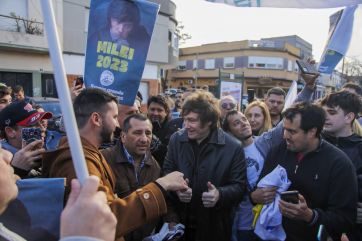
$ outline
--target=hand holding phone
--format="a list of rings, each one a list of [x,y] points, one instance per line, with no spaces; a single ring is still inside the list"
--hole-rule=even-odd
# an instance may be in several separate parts
[[[313,64],[308,63],[301,60],[296,60],[296,62],[299,68],[303,74],[310,74],[315,75],[319,74],[319,73]]]
[[[84,82],[83,77],[77,77],[75,81],[75,86],[83,86]]]
[[[286,191],[281,193],[281,198],[283,201],[295,204],[298,204],[299,202],[299,196],[298,198],[299,192],[295,190],[292,191]]]
[[[29,145],[28,144],[33,142],[37,140],[42,140],[42,132],[41,128],[23,128],[21,131],[22,139],[24,143],[25,141],[25,145]]]

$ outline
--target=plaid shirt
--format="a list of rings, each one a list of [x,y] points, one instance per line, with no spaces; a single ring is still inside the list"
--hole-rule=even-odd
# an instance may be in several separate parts
[[[135,167],[135,160],[134,160],[133,156],[129,154],[129,153],[123,144],[123,149],[127,159],[129,163]],[[137,170],[136,171],[136,167],[135,169],[135,173],[137,181],[138,182],[139,182],[138,177],[141,170],[144,167],[145,163],[146,155],[145,155],[142,160]]]

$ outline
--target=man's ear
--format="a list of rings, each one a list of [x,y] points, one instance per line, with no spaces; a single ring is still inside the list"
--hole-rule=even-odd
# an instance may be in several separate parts
[[[100,127],[102,124],[102,119],[100,114],[96,112],[93,112],[91,115],[89,120],[92,124],[93,125]]]
[[[308,135],[310,135],[310,137],[314,137],[313,138],[318,136],[316,136],[317,130],[317,128],[315,127],[309,130],[308,131]]]
[[[6,136],[8,139],[12,139],[16,137],[16,130],[15,130],[11,127],[5,127],[5,132]]]
[[[122,130],[121,133],[121,142],[124,144],[126,141],[126,132]]]
[[[344,119],[349,123],[347,124],[351,124],[355,118],[355,114],[353,112],[349,112],[351,113],[346,114]]]

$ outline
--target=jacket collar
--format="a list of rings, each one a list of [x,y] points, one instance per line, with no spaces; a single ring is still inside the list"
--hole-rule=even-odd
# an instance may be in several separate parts
[[[210,137],[208,143],[210,144],[225,145],[225,136],[226,134],[222,129],[218,128],[215,130],[214,130],[210,133]],[[187,131],[186,129],[182,129],[178,134],[180,135],[180,141],[183,142],[188,142],[190,141],[188,137]]]
[[[362,138],[356,134],[354,132],[352,135],[345,137],[336,137],[329,134],[325,132],[322,132],[322,135],[323,139],[324,139],[332,144],[339,144],[343,143],[348,144],[352,143],[356,144],[362,142]]]

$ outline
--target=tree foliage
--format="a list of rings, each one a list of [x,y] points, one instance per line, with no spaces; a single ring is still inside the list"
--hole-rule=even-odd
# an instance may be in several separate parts
[[[191,34],[188,33],[184,31],[185,26],[181,23],[183,22],[179,22],[176,28],[175,32],[179,39],[179,44],[182,45],[186,43],[186,41],[192,38]]]
[[[345,58],[343,67],[342,71],[345,76],[362,76],[362,62],[356,59],[349,58]]]

